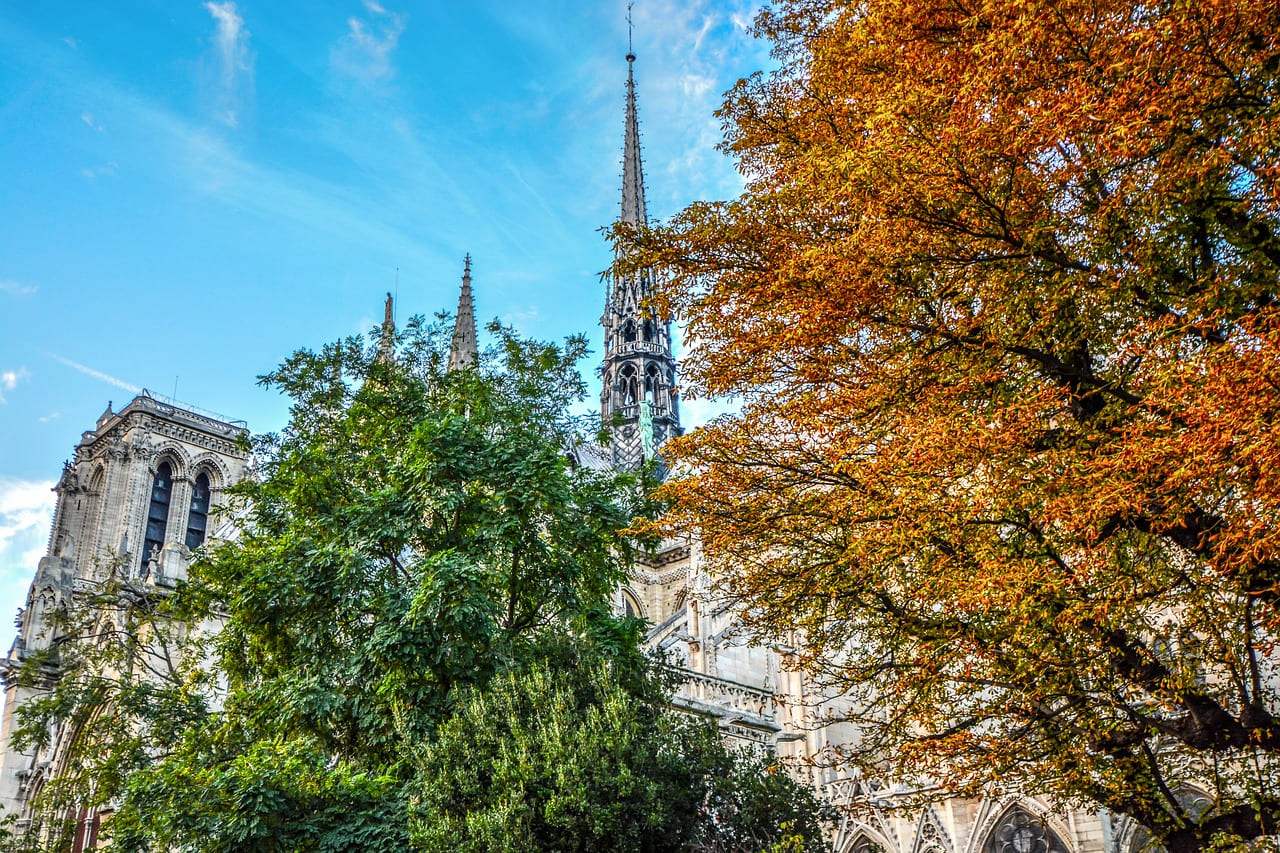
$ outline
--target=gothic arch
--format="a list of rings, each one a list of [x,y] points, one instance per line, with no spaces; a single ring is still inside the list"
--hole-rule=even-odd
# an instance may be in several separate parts
[[[628,587],[622,587],[621,592],[623,615],[630,617],[645,619],[647,615],[639,597],[633,590]]]
[[[994,847],[1000,853],[1007,853],[1000,842],[1000,833],[1012,825],[1017,829],[1015,817],[1021,815],[1025,821],[1044,830],[1044,838],[1056,841],[1056,846],[1045,845],[1050,853],[1073,853],[1073,848],[1067,841],[1071,834],[1066,826],[1043,804],[1035,800],[1013,797],[983,800],[973,825],[973,831],[966,846],[965,853],[986,853]],[[1014,853],[1046,853],[1037,846],[1029,851],[1014,851]]]
[[[216,492],[229,487],[231,478],[230,474],[224,462],[218,455],[208,452],[203,452],[192,459],[190,463],[191,475],[193,479],[203,470],[207,473],[210,479],[211,486]]]
[[[951,853],[954,849],[954,843],[949,833],[942,823],[933,807],[927,805],[922,811],[920,818],[917,824],[913,849],[913,853]]]
[[[981,853],[1068,853],[1068,849],[1061,837],[1048,823],[1044,816],[1038,816],[1019,804],[1007,808],[982,839]]]
[[[865,822],[854,819],[846,819],[846,823],[841,828],[841,835],[849,840],[836,848],[839,853],[897,853],[897,846],[890,841],[887,834],[874,828]]]
[[[641,400],[639,382],[636,369],[633,364],[624,364],[619,372],[619,381],[618,386],[621,392],[622,406],[630,406],[638,404]]]
[[[190,457],[182,446],[174,442],[166,442],[155,449],[155,453],[148,466],[149,473],[154,477],[162,463],[168,461],[171,467],[172,477],[176,480],[186,479],[190,474]]]
[[[99,462],[93,466],[88,482],[89,484],[89,494],[101,497],[105,486],[105,464]]]

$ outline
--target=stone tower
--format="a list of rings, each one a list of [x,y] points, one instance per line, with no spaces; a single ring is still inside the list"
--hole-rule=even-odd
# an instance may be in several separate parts
[[[26,603],[17,620],[18,633],[5,663],[5,705],[0,727],[0,807],[5,813],[21,815],[44,781],[58,770],[59,741],[31,755],[10,748],[15,709],[34,697],[33,688],[20,686],[11,674],[33,653],[59,641],[51,616],[80,596],[90,595],[112,575],[137,588],[162,592],[186,578],[192,551],[218,534],[220,493],[243,476],[247,458],[245,426],[175,405],[144,392],[116,413],[109,404],[93,429],[84,433],[55,488],[57,499],[47,555],[39,561]]]
[[[634,470],[653,455],[664,440],[681,433],[676,386],[676,364],[672,351],[669,320],[653,315],[646,306],[659,272],[645,268],[636,273],[612,278],[602,319],[604,334],[604,361],[602,369],[601,415],[604,426],[612,428],[611,458],[614,466]],[[628,52],[621,210],[620,222],[637,227],[647,224],[647,217],[633,69],[636,56]]]

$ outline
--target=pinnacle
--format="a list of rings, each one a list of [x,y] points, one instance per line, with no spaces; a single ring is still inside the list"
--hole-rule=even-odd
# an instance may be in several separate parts
[[[462,281],[449,361],[449,370],[455,370],[475,366],[478,359],[478,340],[475,317],[474,304],[471,286],[471,258],[469,252],[465,257]]]

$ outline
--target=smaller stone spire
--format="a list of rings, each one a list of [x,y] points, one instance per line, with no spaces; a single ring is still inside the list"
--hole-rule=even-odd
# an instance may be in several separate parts
[[[471,284],[471,259],[469,253],[465,256],[464,269],[449,362],[449,369],[454,370],[474,366],[478,359],[478,341]]]
[[[394,359],[395,337],[395,327],[393,313],[393,297],[388,291],[386,297],[381,335],[378,358],[390,361]]]

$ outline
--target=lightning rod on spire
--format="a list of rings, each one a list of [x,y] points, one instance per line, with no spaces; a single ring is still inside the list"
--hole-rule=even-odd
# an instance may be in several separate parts
[[[634,62],[635,58],[632,41],[632,33],[633,29],[632,14],[633,2],[628,2],[627,7],[628,41],[628,52],[626,58],[629,62]]]

